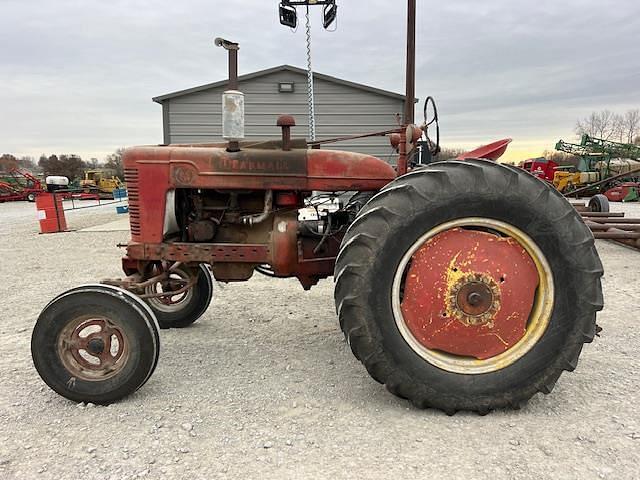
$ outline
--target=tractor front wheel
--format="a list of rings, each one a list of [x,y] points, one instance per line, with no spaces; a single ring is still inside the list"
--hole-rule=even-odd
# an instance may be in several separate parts
[[[107,285],[86,285],[68,291],[58,296],[46,306],[38,318],[32,334],[31,348],[34,365],[40,376],[48,386],[61,395],[76,402],[90,402],[98,404],[109,404],[136,391],[149,379],[157,364],[159,352],[159,338],[157,324],[152,312],[138,297],[120,288]]]
[[[213,282],[211,273],[206,265],[200,264],[194,272],[181,267],[172,270],[169,280],[151,285],[146,288],[145,293],[150,294],[165,293],[178,290],[195,275],[197,275],[196,284],[184,292],[173,295],[147,298],[146,301],[155,314],[161,329],[178,328],[188,327],[202,316],[207,309],[211,301],[213,293]]]
[[[362,361],[371,375],[398,396],[409,399],[417,406],[438,408],[451,415],[460,409],[486,413],[494,408],[518,407],[537,392],[549,393],[563,370],[574,370],[584,343],[592,341],[595,331],[595,313],[602,308],[601,276],[602,268],[591,233],[573,207],[557,191],[523,171],[482,160],[435,163],[396,179],[366,204],[346,234],[335,266],[335,298],[340,324],[355,356]]]

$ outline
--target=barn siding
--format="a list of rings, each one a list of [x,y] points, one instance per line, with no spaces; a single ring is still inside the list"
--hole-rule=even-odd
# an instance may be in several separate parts
[[[316,129],[317,140],[340,136],[360,134],[397,127],[395,115],[403,112],[403,103],[401,99],[315,77],[314,82]],[[278,114],[287,113],[295,116],[297,125],[293,129],[293,137],[307,137],[308,131],[306,76],[290,70],[281,70],[245,80],[241,80],[239,86],[245,97],[245,136],[249,139],[280,137],[281,131],[275,124]],[[165,143],[190,143],[219,141],[222,135],[221,95],[227,87],[223,85],[162,100],[165,124]],[[372,154],[395,164],[395,159],[386,137],[373,137],[334,144],[326,147]],[[280,93],[277,86],[281,82],[294,82],[294,93]]]

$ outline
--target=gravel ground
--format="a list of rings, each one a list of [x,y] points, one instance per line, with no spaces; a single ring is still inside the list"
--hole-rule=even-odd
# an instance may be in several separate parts
[[[127,232],[38,234],[33,203],[0,203],[0,250],[5,277],[0,302],[0,479],[261,478],[446,478],[541,479],[640,478],[639,365],[635,362],[640,346],[638,331],[640,252],[598,240],[598,247],[606,270],[604,281],[606,308],[599,317],[603,335],[584,350],[576,372],[563,375],[551,396],[537,395],[522,411],[498,411],[484,417],[464,413],[449,417],[437,411],[419,411],[389,393],[372,380],[350,352],[338,327],[332,300],[332,280],[324,281],[307,293],[293,280],[274,280],[259,276],[246,283],[217,286],[213,303],[203,318],[190,329],[161,332],[162,348],[159,365],[152,379],[133,396],[108,407],[70,403],[47,388],[33,369],[29,349],[31,329],[40,310],[57,293],[80,284],[120,275],[118,242],[127,241]],[[77,229],[117,220],[113,206],[68,212],[69,227]],[[634,216],[640,216],[640,205],[628,205]]]

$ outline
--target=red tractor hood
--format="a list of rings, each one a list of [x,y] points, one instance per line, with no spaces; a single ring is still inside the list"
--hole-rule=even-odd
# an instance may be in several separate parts
[[[210,146],[170,146],[135,147],[127,150],[124,157],[125,169],[139,169],[141,177],[151,169],[154,177],[167,175],[168,188],[261,189],[288,190],[292,189],[301,191],[378,190],[396,177],[394,169],[381,159],[368,155],[342,151],[306,149],[294,149],[287,151],[271,148],[244,148],[238,152],[228,152],[225,148]]]

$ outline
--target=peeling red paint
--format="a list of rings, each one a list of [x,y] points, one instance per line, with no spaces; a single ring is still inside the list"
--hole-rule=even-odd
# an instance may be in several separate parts
[[[427,348],[480,359],[487,359],[503,353],[514,345],[524,336],[539,280],[536,265],[526,251],[516,240],[480,231],[455,228],[441,233],[430,239],[415,252],[406,279],[401,307],[405,323],[418,342]],[[472,281],[483,283],[492,294],[492,303],[483,316],[468,316],[455,301],[460,286]]]

